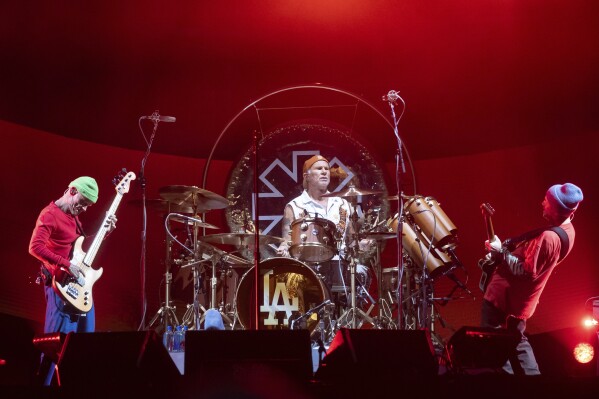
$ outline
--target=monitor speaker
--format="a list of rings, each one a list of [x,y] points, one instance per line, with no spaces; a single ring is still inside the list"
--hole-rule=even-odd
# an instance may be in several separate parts
[[[111,390],[115,388],[161,388],[176,383],[176,379],[182,377],[155,331],[118,332],[68,333],[58,358],[56,377],[59,385],[66,388]]]
[[[315,375],[318,380],[350,380],[354,378],[380,378],[395,377],[411,379],[418,377],[428,378],[438,374],[438,364],[430,337],[429,331],[423,330],[362,330],[342,328],[337,332],[326,353],[320,366]]]
[[[279,388],[281,393],[288,392],[292,387],[302,390],[313,376],[310,334],[309,330],[201,330],[187,332],[184,371],[184,376],[187,386],[191,385],[191,389],[202,389],[203,394],[231,395],[235,392],[252,392],[258,395],[264,393],[263,388],[276,393]]]
[[[510,353],[514,350],[520,339],[520,334],[503,328],[499,329],[481,327],[463,326],[451,336],[446,345],[446,349],[450,362],[451,368],[455,371],[465,372],[489,369],[500,369],[507,361]]]

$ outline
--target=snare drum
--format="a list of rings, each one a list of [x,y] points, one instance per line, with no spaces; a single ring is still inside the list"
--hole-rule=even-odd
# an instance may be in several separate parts
[[[300,315],[324,302],[329,299],[328,291],[322,281],[310,267],[292,258],[277,257],[268,259],[260,262],[260,274],[258,286],[259,310],[259,329],[290,329],[289,320],[294,313]],[[248,329],[252,328],[253,323],[254,307],[254,287],[255,265],[243,275],[238,286],[235,299],[237,318],[243,328]],[[318,313],[314,313],[307,321],[307,328],[312,332],[318,324]]]
[[[289,254],[296,259],[304,262],[315,263],[325,262],[330,260],[336,255],[336,241],[334,238],[334,234],[336,227],[334,223],[324,218],[310,218],[306,217],[295,220],[291,224],[291,240],[292,244],[289,248]]]
[[[457,229],[441,208],[439,202],[432,197],[415,196],[405,203],[404,209],[407,214],[412,217],[414,221],[420,228],[423,234],[439,248],[452,248],[456,246]]]

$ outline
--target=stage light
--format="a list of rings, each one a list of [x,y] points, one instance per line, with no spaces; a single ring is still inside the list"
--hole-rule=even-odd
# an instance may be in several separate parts
[[[588,363],[592,361],[594,357],[594,350],[593,345],[586,342],[581,342],[576,345],[573,350],[573,355],[576,361],[580,363],[584,364]]]
[[[588,317],[583,320],[583,324],[586,328],[590,328],[595,327],[598,325],[599,325],[599,321],[591,317]]]

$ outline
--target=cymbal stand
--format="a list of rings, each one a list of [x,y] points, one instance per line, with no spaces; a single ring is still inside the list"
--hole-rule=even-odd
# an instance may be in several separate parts
[[[397,327],[391,316],[391,311],[388,316],[385,313],[385,304],[389,310],[391,308],[383,297],[383,293],[382,280],[383,282],[382,268],[380,254],[380,248],[381,240],[376,240],[375,265],[376,272],[378,283],[378,305],[379,309],[378,316],[374,318],[376,319],[376,323],[381,329],[385,326],[392,327]]]
[[[224,285],[226,276],[225,263],[223,260],[223,256],[219,256],[218,260],[215,260],[214,254],[212,257],[212,266],[211,289],[211,299],[210,301],[211,309],[218,309],[225,324],[232,328],[233,322],[228,315],[224,311],[222,306],[218,306],[216,297],[217,291],[217,286],[218,280],[216,272],[218,266],[221,270],[221,278],[223,289],[223,296],[225,295],[226,293]],[[200,323],[204,321],[205,317],[205,313],[201,318]],[[224,300],[225,298],[223,297],[223,305],[224,307]]]
[[[351,296],[351,307],[344,312],[339,318],[338,323],[342,326],[347,324],[348,320],[350,320],[350,327],[354,329],[361,327],[364,321],[366,321],[375,327],[375,323],[374,319],[356,305],[356,269],[358,261],[359,243],[359,236],[357,233],[357,224],[358,216],[354,205],[354,211],[351,216],[351,220],[353,227],[352,232],[352,245],[348,247],[350,255],[350,266]],[[361,319],[358,326],[358,318]]]
[[[156,322],[160,318],[163,329],[163,331],[167,331],[167,326],[175,326],[180,325],[175,312],[175,308],[171,304],[171,299],[170,290],[172,282],[172,274],[170,270],[171,262],[171,249],[172,241],[169,233],[167,230],[166,239],[166,253],[164,262],[165,264],[165,272],[164,276],[165,282],[165,293],[164,304],[157,312],[150,321],[147,327],[149,330]],[[166,227],[168,230],[168,216],[166,220]]]

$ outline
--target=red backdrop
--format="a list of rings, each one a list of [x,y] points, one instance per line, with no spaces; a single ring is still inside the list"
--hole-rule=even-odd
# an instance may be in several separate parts
[[[436,325],[437,333],[446,338],[462,325],[478,325],[481,299],[477,286],[480,275],[476,262],[483,255],[484,227],[479,207],[481,202],[491,202],[496,210],[493,221],[497,233],[502,239],[543,224],[540,204],[548,185],[570,181],[583,188],[585,199],[574,221],[577,231],[576,243],[570,256],[558,267],[556,275],[550,280],[536,313],[528,324],[531,334],[577,325],[582,317],[584,300],[599,293],[599,280],[592,254],[593,226],[598,217],[595,202],[598,190],[593,177],[597,169],[596,149],[598,142],[596,133],[569,135],[567,140],[461,157],[414,161],[419,194],[435,197],[458,229],[460,240],[455,252],[467,269],[458,273],[474,294],[474,298],[458,291],[460,297],[439,308],[446,326]],[[0,121],[2,136],[2,225],[4,232],[0,245],[4,272],[0,284],[0,312],[26,318],[40,323],[43,319],[44,300],[40,288],[33,283],[39,263],[27,253],[29,238],[40,208],[60,196],[72,178],[81,175],[93,175],[100,184],[100,200],[82,218],[88,231],[93,233],[114,196],[111,180],[121,167],[138,173],[143,152],[118,148],[65,138]],[[98,330],[136,330],[142,318],[141,250],[142,210],[127,202],[141,197],[141,188],[135,183],[118,210],[118,228],[103,245],[93,266],[104,266],[104,275],[94,286]],[[148,198],[158,198],[158,188],[168,185],[201,185],[205,160],[155,154],[151,154],[145,169]],[[164,294],[160,284],[164,272],[165,234],[160,215],[148,211],[146,266],[146,323],[160,307],[159,300]],[[212,161],[207,189],[224,196],[226,183],[234,161]],[[217,232],[227,232],[222,210],[208,212],[205,220],[222,228]],[[436,293],[444,296],[452,287],[452,283],[442,277],[435,285]],[[383,255],[383,267],[391,266],[393,250],[389,245]],[[393,174],[394,164],[389,164],[386,169]]]

